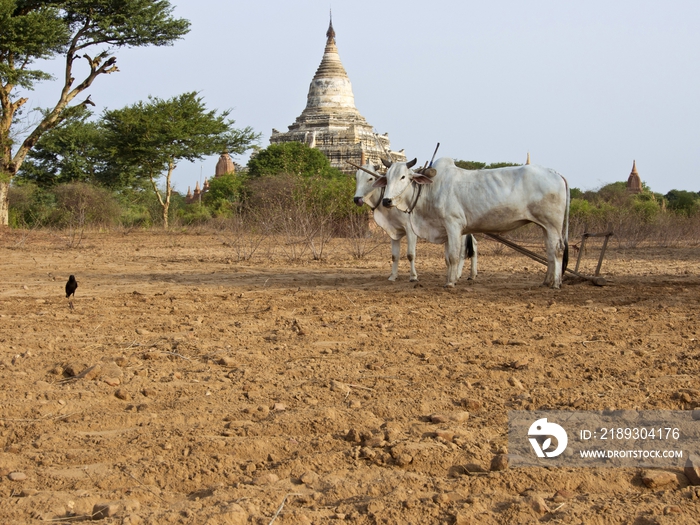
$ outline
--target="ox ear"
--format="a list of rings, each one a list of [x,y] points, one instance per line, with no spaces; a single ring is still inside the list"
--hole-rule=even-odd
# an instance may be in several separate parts
[[[421,173],[424,175],[431,178],[435,177],[436,173],[437,175],[437,170],[434,168],[427,168]]]
[[[421,174],[417,174],[412,177],[412,182],[414,182],[418,184],[432,184],[433,180],[428,176]]]
[[[377,188],[380,187],[385,187],[387,184],[387,177],[385,176],[378,176],[377,180],[373,183],[373,187]]]
[[[392,162],[386,159],[382,158],[381,159],[382,164],[387,168],[387,169],[391,167],[392,163]]]
[[[408,162],[407,161],[406,167],[409,169],[413,167],[417,162],[417,158],[414,158],[414,159]]]

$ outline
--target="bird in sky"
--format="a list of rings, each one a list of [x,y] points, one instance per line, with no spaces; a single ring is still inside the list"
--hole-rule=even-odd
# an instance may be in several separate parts
[[[74,275],[70,275],[65,287],[66,294],[66,298],[74,297],[75,292],[78,286],[78,282],[76,280]],[[74,308],[73,303],[70,299],[69,304],[71,310],[75,309]]]

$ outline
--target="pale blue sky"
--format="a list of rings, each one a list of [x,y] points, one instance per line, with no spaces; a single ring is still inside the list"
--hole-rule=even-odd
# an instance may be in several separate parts
[[[389,132],[392,147],[424,162],[431,156],[437,141],[441,143],[439,155],[468,160],[524,162],[529,150],[533,162],[558,170],[575,187],[592,190],[608,182],[626,180],[635,159],[641,178],[655,191],[665,193],[671,189],[700,190],[700,2],[696,0],[595,0],[564,2],[551,0],[431,1],[362,0],[325,2],[308,0],[276,1],[172,0],[176,15],[191,20],[191,33],[172,47],[117,51],[119,72],[97,80],[89,91],[98,108],[119,108],[152,95],[165,99],[191,90],[199,91],[210,109],[231,109],[236,123],[262,133],[261,146],[268,146],[272,127],[284,132],[305,107],[309,84],[322,58],[331,5],[339,54],[351,80],[358,110],[379,133]],[[199,163],[179,165],[175,173],[175,186],[180,191],[213,174],[217,156]],[[30,95],[30,107],[45,107],[54,102],[58,87],[45,83]]]

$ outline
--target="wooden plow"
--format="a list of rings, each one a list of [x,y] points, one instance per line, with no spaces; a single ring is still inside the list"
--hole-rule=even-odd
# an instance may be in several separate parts
[[[604,286],[608,283],[605,278],[599,275],[609,239],[614,233],[610,230],[608,232],[602,233],[590,233],[586,232],[583,234],[578,254],[576,265],[574,270],[567,268],[566,272],[582,279],[587,280],[597,286]],[[578,272],[581,258],[585,245],[586,240],[590,237],[605,237],[594,276],[585,275]],[[507,246],[522,254],[527,256],[540,263],[547,266],[547,262],[546,258],[507,239],[495,234],[485,233],[486,236]]]

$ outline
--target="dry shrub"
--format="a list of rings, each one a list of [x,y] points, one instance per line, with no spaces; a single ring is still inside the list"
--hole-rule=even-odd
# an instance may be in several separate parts
[[[326,246],[333,236],[333,219],[332,215],[314,208],[309,209],[306,205],[295,201],[289,206],[285,207],[281,205],[273,206],[270,209],[273,220],[273,226],[277,234],[282,236],[284,241],[281,247],[285,256],[291,261],[299,260],[309,253],[314,260],[323,260]]]
[[[67,234],[66,243],[69,248],[80,246],[87,227],[111,227],[118,224],[121,211],[119,204],[108,190],[89,184],[76,182],[56,186],[53,190],[56,201],[56,206],[50,222],[62,229]]]
[[[55,186],[53,190],[56,200],[56,208],[52,223],[58,226],[74,227],[78,226],[83,227],[87,225],[101,227],[110,227],[118,224],[121,213],[119,204],[108,190],[85,183],[77,182]]]
[[[55,204],[55,199],[52,194],[43,190],[34,184],[28,184],[19,186],[11,185],[9,189],[9,223],[14,228],[37,228],[45,226],[48,222],[54,210]]]
[[[656,230],[653,239],[655,243],[662,247],[669,247],[693,245],[700,245],[700,215],[689,217],[684,215],[672,213],[667,213],[660,216],[656,224]]]
[[[274,176],[265,176],[250,178],[247,183],[247,196],[245,206],[245,210],[258,210],[262,211],[273,205],[285,207],[290,206],[293,200],[293,193],[295,185],[295,176],[282,174],[284,175]]]
[[[572,225],[569,236],[570,242],[578,240],[584,232],[597,233],[610,231],[614,233],[612,240],[619,248],[633,248],[643,245],[656,245],[662,247],[667,247],[683,245],[697,245],[700,241],[700,216],[689,217],[671,212],[660,213],[650,221],[645,220],[632,210],[628,209],[615,209],[600,217],[591,218],[587,221]]]
[[[216,228],[217,234],[222,240],[223,244],[231,249],[236,261],[246,261],[251,259],[259,250],[264,245],[264,241],[270,236],[269,226],[263,218],[259,210],[249,210],[246,214],[239,212],[234,213],[231,217],[221,219],[216,222]]]
[[[311,188],[304,184],[303,180],[292,175],[279,175],[274,177],[261,177],[251,180],[248,186],[249,196],[245,213],[251,214],[255,211],[259,214],[261,226],[268,232],[279,236],[284,240],[279,246],[286,258],[291,261],[297,261],[310,254],[314,260],[323,260],[326,246],[335,233],[334,203],[321,203]]]
[[[347,247],[349,253],[355,259],[361,260],[388,241],[387,236],[378,226],[371,227],[374,223],[373,219],[367,214],[350,214],[343,225],[341,233]]]

